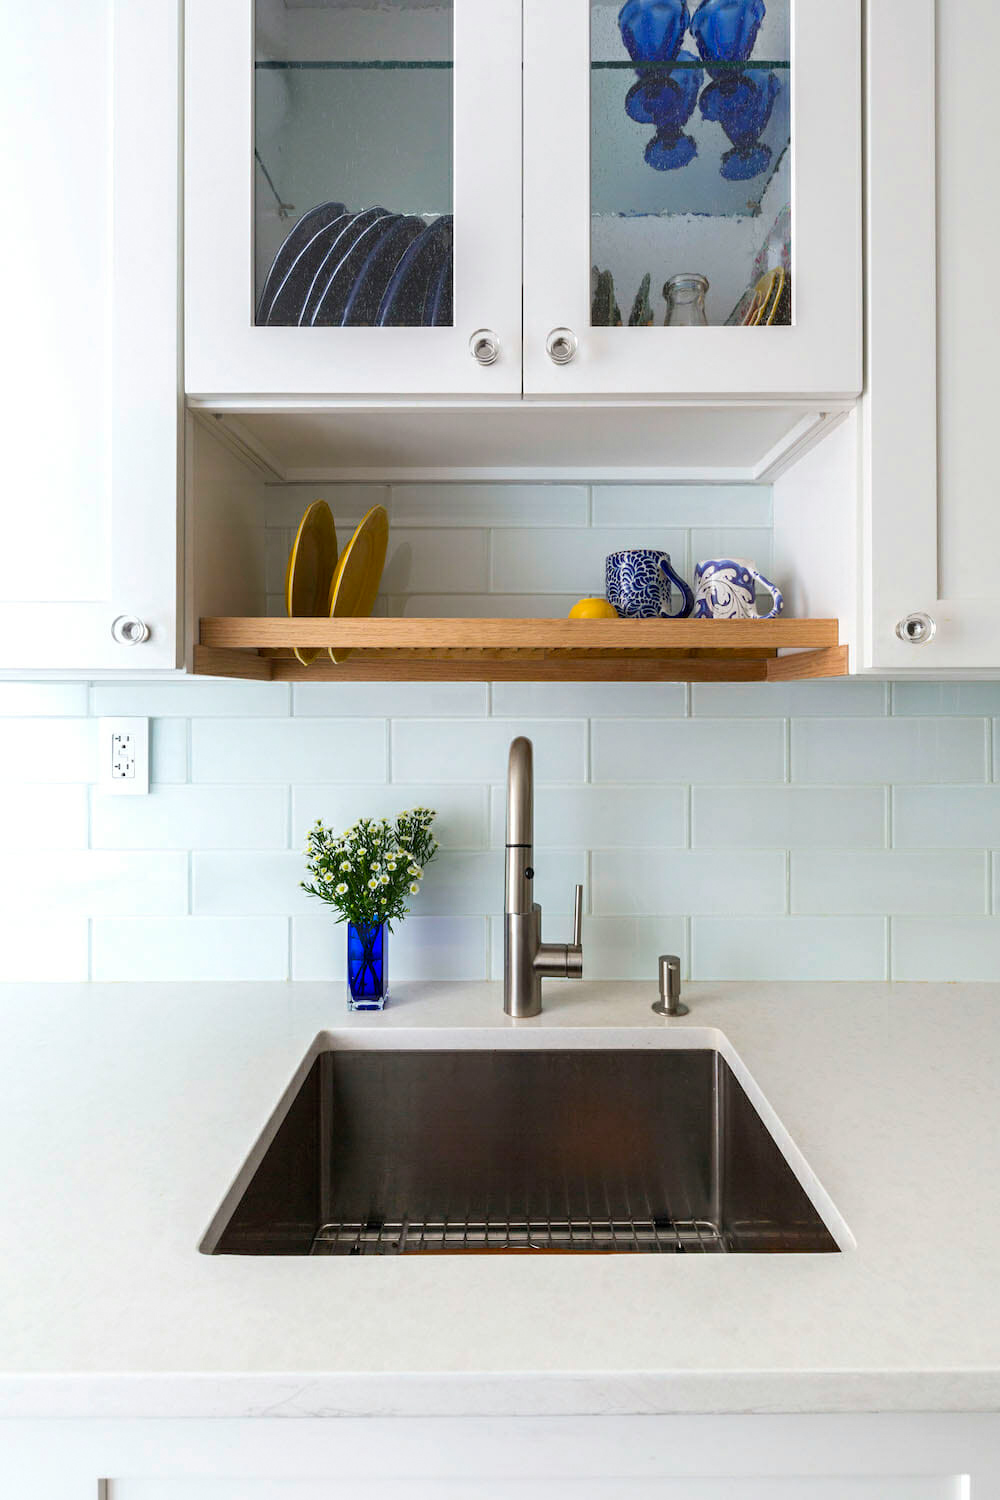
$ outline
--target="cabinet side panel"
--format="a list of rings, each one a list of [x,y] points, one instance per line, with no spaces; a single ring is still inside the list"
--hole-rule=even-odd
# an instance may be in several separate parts
[[[849,645],[851,671],[856,670],[855,650],[858,631],[858,594],[857,519],[859,483],[858,416],[853,412],[820,443],[774,482],[773,490],[773,535],[775,580],[784,593],[786,611],[791,617],[837,617],[840,643]]]

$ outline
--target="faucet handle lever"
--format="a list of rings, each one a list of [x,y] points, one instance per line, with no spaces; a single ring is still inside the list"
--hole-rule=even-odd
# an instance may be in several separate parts
[[[575,892],[573,932],[572,945],[578,948],[582,946],[583,891],[583,884],[576,884]]]

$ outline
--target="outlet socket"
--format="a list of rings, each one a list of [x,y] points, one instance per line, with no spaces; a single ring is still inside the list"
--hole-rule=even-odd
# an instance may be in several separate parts
[[[99,787],[103,793],[114,795],[146,795],[149,790],[149,718],[106,717],[98,720]]]

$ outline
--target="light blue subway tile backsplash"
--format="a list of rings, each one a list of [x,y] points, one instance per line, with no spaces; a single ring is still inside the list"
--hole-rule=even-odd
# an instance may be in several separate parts
[[[847,848],[883,848],[887,842],[888,791],[881,787],[808,787],[804,786],[716,787],[692,787],[692,843],[695,848],[724,849],[764,848],[837,850]]]
[[[365,782],[384,782],[387,768],[386,720],[365,718],[351,720],[348,725],[333,719],[284,718],[279,720],[197,719],[191,723],[191,775],[194,782],[239,783],[355,780]]]
[[[534,810],[536,841],[540,846],[597,849],[676,849],[687,845],[688,817],[688,788],[681,786],[656,787],[583,785],[569,786],[537,785]],[[492,787],[492,844],[497,847],[505,845],[506,786]]]
[[[395,781],[379,787],[354,783],[339,785],[328,782],[292,788],[292,848],[303,849],[307,832],[319,820],[335,831],[345,831],[362,817],[394,819],[402,812],[421,806],[435,810],[434,835],[443,848],[476,849],[488,847],[488,787],[479,785],[413,784]]]
[[[686,531],[665,529],[661,526],[644,529],[641,539],[637,538],[634,529],[621,527],[564,531],[498,530],[493,540],[491,589],[495,592],[510,594],[563,594],[603,596],[605,589],[605,562],[608,555],[640,544],[668,553],[675,568],[685,574],[691,572]]]
[[[642,683],[620,682],[598,683],[502,682],[492,686],[492,711],[499,717],[526,717],[535,719],[544,717],[613,718],[678,718],[686,715],[687,687],[682,683]]]
[[[842,678],[797,681],[784,683],[696,683],[691,685],[691,711],[695,717],[775,717],[880,716],[886,713],[887,685],[881,682],[859,679]]]
[[[772,523],[772,493],[769,486],[735,485],[628,485],[594,485],[593,490],[593,524],[598,526],[619,525],[686,527],[690,528],[710,526],[770,528]]]
[[[463,484],[401,484],[392,487],[390,506],[393,526],[441,526],[505,528],[529,526],[578,528],[588,525],[588,491],[585,486],[550,484],[516,484],[467,483]]]
[[[0,852],[47,849],[56,851],[87,848],[88,839],[88,787],[84,785],[13,785],[9,783],[0,790]],[[14,878],[15,863],[8,861],[8,873]],[[5,731],[4,726],[0,725],[0,737]]]
[[[799,916],[764,918],[729,916],[723,917],[695,917],[692,921],[692,978],[708,980],[772,980],[779,981],[854,980],[879,980],[888,978],[885,917]]]
[[[92,978],[101,981],[137,981],[282,980],[289,977],[288,919],[270,915],[265,917],[148,919],[135,921],[118,917],[95,920],[92,925]]]
[[[796,782],[847,784],[966,783],[986,780],[988,761],[988,721],[981,718],[891,718],[870,720],[821,718],[791,720],[791,777]]]
[[[920,681],[916,682],[897,682],[892,686],[893,712],[898,715],[920,715],[924,716],[951,715],[1000,715],[1000,681],[963,681],[938,683]]]
[[[687,975],[706,980],[1000,980],[1000,683],[879,682],[859,679],[771,684],[513,683],[263,683],[199,680],[0,683],[1,979],[14,980],[343,980],[345,935],[332,913],[302,892],[304,835],[318,818],[334,829],[422,804],[436,809],[441,852],[389,944],[392,980],[476,980],[503,975],[504,781],[510,738],[525,733],[535,742],[536,889],[549,942],[569,938],[574,884],[585,885],[585,970],[591,978],[654,981],[658,954],[678,952]],[[282,613],[286,553],[306,503],[324,497],[333,508],[341,544],[373,503],[389,509],[391,547],[377,614],[562,618],[581,594],[601,594],[605,552],[624,546],[664,546],[687,575],[702,555],[747,555],[767,572],[772,559],[772,498],[769,486],[462,483],[397,485],[268,485],[264,548],[269,609]],[[97,717],[129,714],[150,718],[152,791],[148,797],[111,797],[97,786]]]
[[[485,716],[488,710],[489,691],[486,683],[431,683],[411,682],[389,683],[325,683],[295,683],[292,696],[293,714],[302,717],[394,717],[446,718]]]
[[[65,982],[86,980],[89,976],[89,924],[87,916],[53,916],[43,905],[35,913],[0,917],[0,976],[5,981],[41,982],[46,981]]]
[[[626,721],[597,719],[592,722],[593,781],[597,782],[730,783],[783,782],[785,775],[785,725],[780,719],[733,723],[726,720]]]
[[[11,681],[0,683],[0,718],[16,717],[78,716],[88,714],[88,683],[41,683]]]
[[[648,915],[682,909],[693,914],[722,914],[729,913],[776,914],[786,910],[786,855],[778,850],[743,853],[735,859],[720,859],[715,851],[678,851],[659,861],[638,858],[628,850],[596,850],[592,856],[592,905],[596,915]]]
[[[891,851],[878,852],[792,851],[790,858],[791,909],[793,913],[825,915],[841,914],[936,915],[985,914],[986,855],[981,851],[939,851],[932,855]]]
[[[517,735],[527,735],[533,741],[535,777],[541,781],[583,781],[587,773],[587,722],[581,719],[491,719],[477,721],[398,720],[391,725],[392,779],[412,782],[483,783],[505,781],[510,740]]]
[[[968,786],[902,786],[894,788],[892,794],[892,843],[895,848],[922,850],[953,849],[973,849],[1000,845],[1000,784]]]
[[[91,799],[91,847],[95,849],[195,850],[202,849],[235,850],[286,849],[288,841],[288,793],[283,786],[224,786],[154,785],[147,797],[119,797],[94,787]]]
[[[997,983],[1000,979],[1000,920],[995,917],[941,917],[932,919],[924,918],[895,918],[892,923],[892,955],[893,977],[900,980],[958,982],[964,981]]]

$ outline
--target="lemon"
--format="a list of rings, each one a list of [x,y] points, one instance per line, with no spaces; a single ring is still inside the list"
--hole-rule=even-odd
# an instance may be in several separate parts
[[[581,599],[573,606],[569,612],[568,618],[575,619],[614,619],[618,617],[615,609],[605,598],[589,597]]]

